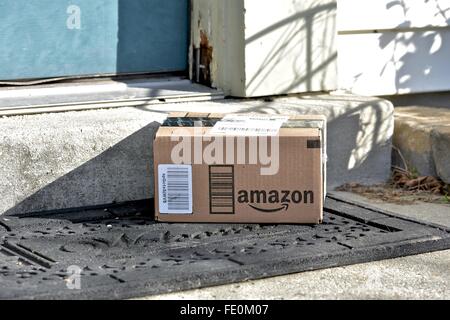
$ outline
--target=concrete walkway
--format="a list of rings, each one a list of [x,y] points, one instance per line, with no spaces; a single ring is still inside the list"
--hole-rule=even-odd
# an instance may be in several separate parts
[[[431,253],[342,267],[313,271],[233,284],[148,297],[142,299],[450,299],[450,250]],[[420,203],[408,206],[403,206],[370,200],[357,195],[345,192],[339,192],[340,195],[356,201],[362,202],[400,214],[444,225],[450,227],[450,205],[443,205]]]

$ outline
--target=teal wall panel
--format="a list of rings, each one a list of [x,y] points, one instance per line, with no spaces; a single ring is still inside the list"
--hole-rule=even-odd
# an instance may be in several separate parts
[[[178,71],[187,69],[188,25],[188,0],[0,0],[0,80],[4,80],[99,74]]]

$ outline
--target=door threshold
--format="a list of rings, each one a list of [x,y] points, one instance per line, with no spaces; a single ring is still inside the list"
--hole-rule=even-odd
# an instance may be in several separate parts
[[[69,111],[104,108],[145,106],[151,104],[174,103],[178,102],[223,99],[224,95],[222,91],[193,83],[188,79],[177,77],[168,77],[166,78],[151,78],[129,79],[94,79],[90,81],[82,81],[70,83],[59,83],[17,87],[6,87],[0,88],[0,115],[11,115]]]

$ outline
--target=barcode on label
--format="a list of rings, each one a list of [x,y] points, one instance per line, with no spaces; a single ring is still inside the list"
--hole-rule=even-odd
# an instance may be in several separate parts
[[[259,136],[276,136],[284,122],[288,121],[288,117],[284,116],[256,116],[234,115],[227,115],[221,120],[217,122],[209,132],[209,134],[222,135],[237,135],[250,136],[254,135]]]
[[[210,204],[210,214],[234,214],[234,170],[233,166],[211,165],[213,166],[209,166],[209,182]]]
[[[159,213],[190,214],[192,213],[192,169],[191,165],[158,165],[159,195]]]
[[[247,132],[262,133],[277,133],[278,131],[278,129],[266,128],[248,128],[228,127],[217,127],[217,130],[220,131],[239,132],[244,132],[249,133]]]

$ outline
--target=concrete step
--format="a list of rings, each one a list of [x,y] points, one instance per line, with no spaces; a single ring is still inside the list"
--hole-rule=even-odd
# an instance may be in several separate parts
[[[193,83],[189,80],[177,77],[123,79],[119,80],[107,79],[90,79],[49,84],[9,87],[0,87],[0,115],[41,113],[62,110],[82,110],[100,108],[134,106],[139,106],[164,102],[175,102],[223,99],[223,92]]]
[[[410,171],[416,172],[420,175],[424,175],[439,176],[445,183],[450,183],[450,108],[444,107],[440,108],[436,107],[422,106],[407,106],[395,108],[395,127],[393,143],[400,151]],[[403,161],[395,151],[392,158],[395,165],[404,166]]]
[[[212,113],[221,112],[247,112],[301,114],[322,114],[328,117],[328,188],[332,189],[344,183],[353,182],[364,184],[380,183],[386,181],[390,175],[391,141],[393,130],[393,106],[388,100],[350,95],[313,95],[309,96],[294,96],[265,100],[260,99],[244,100],[229,99],[212,101],[179,103],[71,112],[4,117],[0,119],[0,213],[17,214],[105,204],[153,198],[152,138],[157,128],[170,111],[182,111]]]

